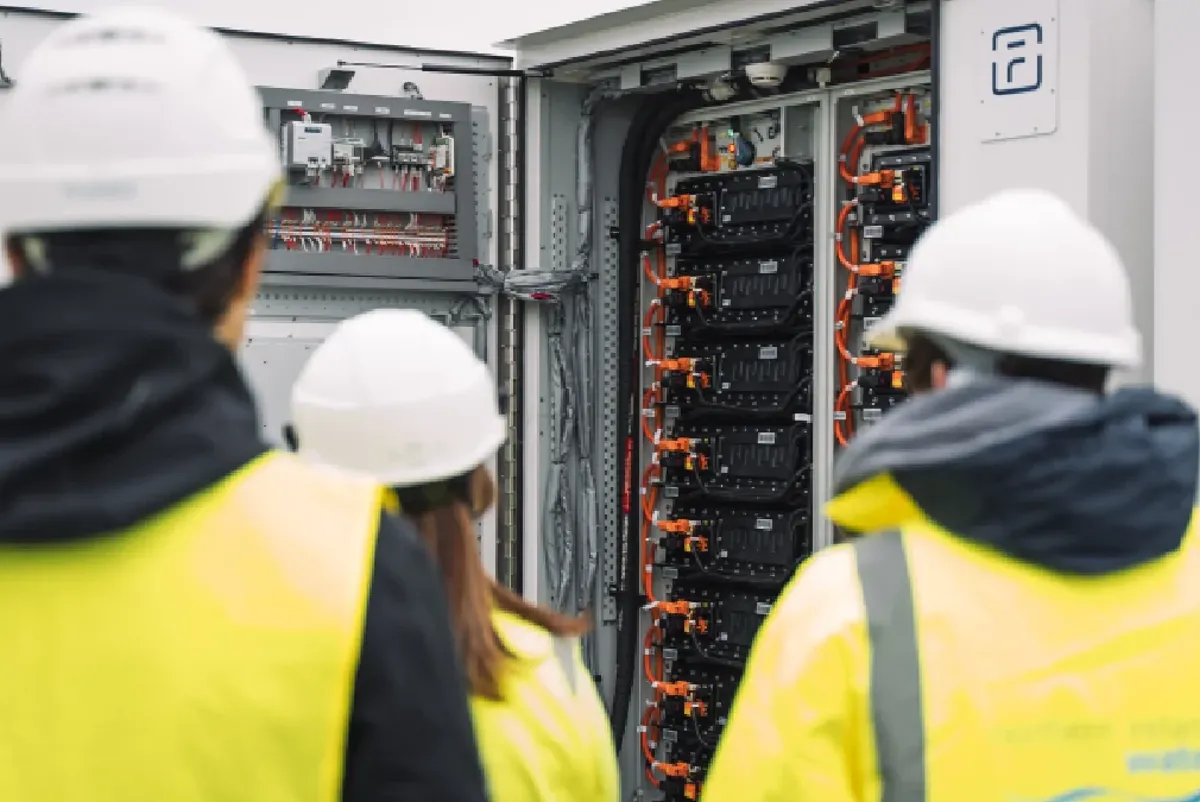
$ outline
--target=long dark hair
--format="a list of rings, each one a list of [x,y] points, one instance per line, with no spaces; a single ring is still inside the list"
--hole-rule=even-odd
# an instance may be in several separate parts
[[[584,617],[570,617],[530,603],[510,589],[499,584],[487,575],[477,550],[474,519],[492,506],[495,500],[495,484],[484,468],[480,467],[460,479],[465,485],[465,498],[457,497],[412,516],[443,577],[458,648],[472,694],[492,700],[501,700],[501,679],[506,662],[514,657],[505,647],[492,623],[492,610],[498,608],[517,616],[557,636],[580,636],[591,627]]]

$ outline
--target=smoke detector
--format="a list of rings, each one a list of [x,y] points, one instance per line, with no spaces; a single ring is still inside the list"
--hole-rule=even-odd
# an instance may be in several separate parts
[[[781,85],[787,74],[788,66],[769,62],[761,62],[747,65],[743,68],[747,78],[753,86],[764,88],[776,88]]]

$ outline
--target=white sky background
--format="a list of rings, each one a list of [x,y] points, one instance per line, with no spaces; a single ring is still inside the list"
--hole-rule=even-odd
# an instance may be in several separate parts
[[[354,0],[346,4],[319,3],[312,0],[129,0],[119,3],[108,0],[53,0],[25,5],[50,10],[84,13],[117,4],[152,4],[184,12],[203,25],[436,49],[497,53],[491,46],[498,41],[620,9],[644,4],[647,0],[535,0],[522,10],[523,3],[500,0],[436,0],[430,3],[378,0]],[[338,15],[338,8],[353,12]]]

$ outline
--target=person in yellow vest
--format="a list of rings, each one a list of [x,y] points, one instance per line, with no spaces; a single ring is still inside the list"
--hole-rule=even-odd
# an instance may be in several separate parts
[[[13,277],[0,294],[0,798],[6,802],[303,802],[484,801],[485,788],[443,590],[415,531],[384,512],[384,487],[365,479],[319,469],[264,444],[252,399],[234,358],[265,258],[264,228],[281,180],[277,147],[264,127],[261,104],[230,50],[217,35],[160,10],[124,8],[61,23],[29,56],[0,114],[0,226]]]
[[[962,802],[1110,802],[1114,800],[1193,800],[1200,794],[1200,627],[1200,551],[1192,534],[1200,441],[1194,409],[1147,386],[1107,391],[1113,370],[1137,368],[1141,350],[1126,271],[1113,245],[1058,198],[1037,190],[1009,190],[957,211],[931,228],[910,254],[903,293],[869,338],[878,348],[908,350],[907,368],[919,393],[852,441],[835,468],[835,496],[825,510],[834,523],[862,537],[811,557],[782,595],[758,637],[702,795],[704,802]]]
[[[379,309],[342,322],[311,356],[294,387],[292,427],[300,453],[317,463],[362,471],[396,490],[401,510],[414,519],[444,579],[449,600],[454,635],[470,684],[472,713],[493,802],[618,802],[619,786],[610,725],[595,686],[581,658],[577,637],[587,630],[585,622],[533,605],[487,576],[479,556],[475,520],[494,504],[494,484],[485,467],[505,440],[507,424],[498,410],[497,388],[488,368],[456,333],[416,310]]]

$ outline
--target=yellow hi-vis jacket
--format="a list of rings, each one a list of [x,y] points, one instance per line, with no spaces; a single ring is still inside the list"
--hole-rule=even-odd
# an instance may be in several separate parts
[[[925,519],[890,478],[881,477],[834,501],[828,511],[837,523],[859,531],[888,530],[819,552],[794,578],[761,630],[701,798],[706,802],[877,802],[1189,802],[1200,798],[1200,554],[1191,526],[1180,552],[1118,574],[1099,577],[1067,576],[997,556],[995,552],[959,538]]]
[[[0,610],[21,613],[0,617],[0,800],[7,802],[214,802],[253,799],[263,802],[338,802],[346,734],[382,490],[365,480],[322,473],[289,456],[267,454],[207,490],[130,531],[53,548],[0,547]],[[4,732],[22,732],[21,738],[4,739]],[[29,734],[44,731],[46,743]]]
[[[909,400],[858,436],[840,456],[833,477],[835,496],[824,510],[834,523],[862,538],[815,554],[787,587],[759,633],[700,798],[707,802],[1198,802],[1200,796],[1200,556],[1195,530],[1200,438],[1194,410],[1149,388],[1128,388],[1104,396],[1036,381],[971,375],[945,389]]]
[[[609,722],[595,685],[581,658],[577,639],[555,637],[540,627],[506,611],[495,610],[492,617],[498,635],[512,656],[501,682],[502,701],[473,697],[471,703],[476,733],[492,802],[616,802],[619,798],[618,770]]]

